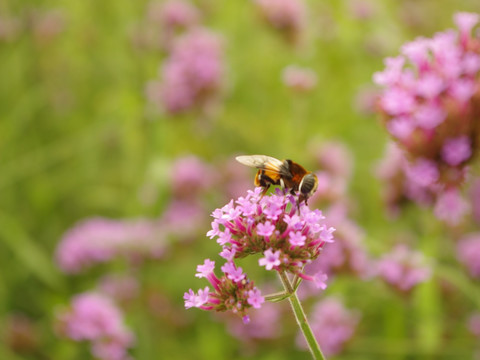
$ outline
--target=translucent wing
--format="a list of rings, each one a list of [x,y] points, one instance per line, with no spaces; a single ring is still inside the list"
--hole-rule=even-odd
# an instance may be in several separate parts
[[[264,155],[244,155],[242,156],[236,156],[236,160],[244,165],[255,168],[267,170],[278,174],[282,174],[282,169],[283,163],[282,161],[272,157]]]

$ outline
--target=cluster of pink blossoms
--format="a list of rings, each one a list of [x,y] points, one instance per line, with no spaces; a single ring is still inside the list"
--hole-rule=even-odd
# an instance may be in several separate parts
[[[234,260],[255,254],[263,254],[258,263],[267,269],[294,274],[300,278],[314,282],[318,288],[324,289],[327,276],[322,271],[309,276],[303,272],[304,266],[310,263],[318,257],[325,243],[333,242],[333,228],[326,225],[321,211],[309,209],[304,203],[297,204],[298,199],[279,190],[274,195],[262,196],[262,188],[258,187],[253,191],[249,190],[246,196],[230,202],[222,208],[217,209],[211,214],[214,218],[211,230],[206,234],[211,238],[217,238],[217,242],[222,248],[220,255],[228,262],[221,268],[225,275],[218,279],[213,272],[214,262],[207,260],[196,269],[200,272],[195,276],[207,278],[215,289],[211,293],[207,287],[196,294],[191,290],[185,294],[185,307],[198,307],[209,310],[223,311],[231,309],[243,316],[249,307],[259,308],[264,299],[257,288],[246,277],[241,268],[235,265]]]
[[[88,341],[92,343],[91,350],[93,355],[97,358],[103,360],[126,360],[131,359],[127,352],[127,348],[131,347],[134,341],[134,337],[124,324],[122,314],[115,304],[107,297],[103,295],[95,293],[83,293],[74,297],[70,308],[59,312],[57,320],[58,333],[75,341]]]
[[[432,271],[430,266],[421,252],[412,250],[406,244],[397,244],[390,253],[386,253],[378,260],[377,267],[377,275],[381,278],[388,284],[395,289],[403,293],[409,293],[417,284],[430,280]]]
[[[385,59],[386,69],[374,75],[374,81],[385,88],[380,96],[378,105],[387,128],[394,140],[404,152],[404,156],[409,160],[402,164],[406,177],[418,187],[427,189],[437,195],[457,189],[464,180],[468,165],[477,152],[477,144],[480,133],[480,128],[477,124],[480,113],[480,89],[478,77],[480,73],[480,38],[472,36],[472,30],[479,20],[480,15],[469,13],[458,13],[453,17],[459,30],[449,30],[435,34],[431,39],[419,38],[404,45],[400,56]],[[459,194],[451,192],[449,197],[437,199],[440,203],[436,212],[439,218],[446,220],[450,216],[446,210]]]
[[[64,272],[73,274],[78,273],[95,264],[108,262],[114,259],[123,257],[133,262],[148,258],[159,258],[165,253],[166,245],[163,234],[156,223],[147,219],[125,221],[100,218],[94,218],[83,221],[66,232],[56,250],[56,260],[59,266]]]
[[[150,82],[147,87],[147,95],[152,102],[159,103],[171,114],[183,113],[193,109],[207,110],[216,102],[223,89],[223,82],[225,71],[222,42],[218,35],[206,29],[200,28],[194,28],[175,40],[168,58],[164,62],[160,70],[161,80]]]

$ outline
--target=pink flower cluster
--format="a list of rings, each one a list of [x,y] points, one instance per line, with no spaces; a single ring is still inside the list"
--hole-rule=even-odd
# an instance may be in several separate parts
[[[176,39],[169,56],[162,65],[161,72],[161,81],[153,81],[147,87],[147,94],[152,102],[162,104],[168,113],[173,114],[183,113],[193,109],[206,110],[215,103],[222,91],[225,68],[223,57],[222,41],[218,35],[208,30],[200,28],[195,28]]]
[[[147,15],[150,21],[154,24],[155,31],[160,34],[161,37],[160,42],[162,46],[168,49],[171,45],[178,34],[195,26],[197,26],[200,20],[200,12],[193,4],[187,1],[179,0],[169,0],[164,2],[153,1],[148,6]]]
[[[134,336],[124,325],[122,313],[109,298],[99,294],[93,293],[83,293],[74,297],[70,309],[61,311],[58,315],[57,322],[59,332],[64,336],[76,341],[87,341],[91,342],[91,350],[93,355],[97,358],[103,360],[123,360],[132,359],[128,356],[127,349],[133,345],[134,340]]]
[[[228,258],[227,261],[221,268],[223,275],[219,278],[214,274],[215,262],[208,259],[206,259],[203,265],[196,266],[198,272],[195,276],[201,278],[205,277],[214,288],[211,292],[208,286],[195,293],[191,289],[184,294],[185,306],[187,308],[196,307],[205,310],[213,310],[219,312],[230,311],[238,315],[243,318],[244,323],[249,323],[249,317],[245,312],[250,308],[260,308],[262,303],[265,301],[259,289],[254,286],[254,283],[247,278],[241,267],[237,267],[233,261],[233,258]]]
[[[244,317],[244,322],[249,321],[245,311],[252,307],[259,309],[264,300],[260,292],[246,276],[242,269],[235,264],[236,259],[259,253],[264,255],[259,260],[259,265],[271,270],[290,272],[303,279],[311,281],[319,288],[325,289],[327,276],[322,272],[311,275],[304,274],[303,267],[318,257],[325,243],[333,242],[333,228],[326,225],[322,213],[318,210],[310,210],[304,203],[298,204],[298,199],[279,190],[275,194],[263,196],[263,188],[258,187],[254,191],[248,190],[247,195],[229,203],[213,212],[212,229],[206,234],[211,238],[217,238],[217,243],[223,248],[219,255],[227,261],[222,268],[223,274],[219,279],[214,273],[214,262],[207,259],[204,264],[197,267],[197,277],[206,277],[215,290],[211,291],[208,287],[195,293],[191,290],[184,296],[186,308],[197,307],[207,310],[223,311],[230,310]]]
[[[324,249],[318,258],[305,268],[307,273],[320,271],[330,275],[344,273],[353,275],[361,279],[367,279],[374,275],[372,267],[372,261],[365,248],[364,239],[364,231],[352,220],[348,218],[347,210],[344,204],[339,203],[333,205],[328,209],[327,214],[329,221],[335,228],[335,242]]]
[[[462,237],[458,242],[457,247],[457,257],[460,262],[468,269],[471,276],[476,278],[480,278],[480,233],[472,233]]]
[[[377,275],[394,288],[403,293],[408,293],[418,284],[429,280],[431,276],[431,268],[428,264],[422,253],[418,251],[414,251],[404,244],[398,244],[390,253],[386,253],[378,260],[377,267]]]
[[[95,264],[107,262],[119,257],[124,257],[132,261],[137,261],[146,258],[160,258],[166,250],[166,243],[160,230],[154,222],[149,220],[139,220],[123,221],[100,218],[91,218],[80,223],[66,232],[56,250],[56,260],[60,268],[67,273],[78,273]]]
[[[377,175],[383,182],[383,197],[389,211],[392,216],[398,215],[402,206],[408,201],[412,201],[422,206],[434,205],[434,213],[437,218],[452,226],[458,225],[464,219],[466,214],[470,212],[470,206],[460,193],[460,189],[453,187],[445,189],[441,192],[437,193],[439,186],[423,186],[426,177],[428,179],[428,167],[423,168],[417,167],[418,173],[412,170],[410,165],[403,152],[396,143],[389,142],[384,157],[378,165],[377,170]]]
[[[334,228],[326,226],[325,219],[320,210],[311,210],[303,203],[297,206],[297,198],[291,195],[286,195],[279,190],[270,196],[262,196],[262,188],[257,188],[253,191],[248,191],[247,196],[238,198],[234,204],[233,200],[222,208],[214,211],[213,215],[212,229],[206,234],[211,238],[217,238],[217,243],[222,246],[223,250],[221,254],[226,254],[230,258],[242,258],[252,254],[260,253],[264,255],[259,261],[259,266],[265,266],[266,270],[286,271],[299,276],[306,280],[312,281],[322,288],[326,287],[325,282],[325,274],[319,273],[313,276],[307,275],[303,272],[303,267],[308,264],[319,256],[325,243],[332,243]]]
[[[305,26],[307,11],[306,6],[303,0],[253,0],[258,10],[267,23],[276,29],[282,32],[282,33],[288,41],[296,42],[301,32]]]
[[[323,271],[329,275],[345,273],[364,279],[372,275],[370,258],[367,253],[364,241],[364,231],[350,217],[351,199],[348,195],[348,188],[353,168],[353,157],[346,145],[338,141],[329,141],[321,143],[313,143],[310,147],[315,156],[318,166],[322,171],[316,173],[319,183],[317,191],[310,200],[310,204],[323,209],[330,223],[335,229],[335,242],[324,249],[318,258],[305,268],[307,272]]]
[[[316,304],[310,319],[310,324],[322,350],[326,356],[332,356],[339,353],[344,347],[346,342],[351,339],[354,334],[357,325],[360,319],[360,315],[356,311],[352,311],[345,308],[342,302],[335,298],[329,297]],[[297,338],[297,344],[302,348],[306,348],[306,343],[301,333]]]
[[[427,188],[436,193],[459,187],[465,177],[466,167],[477,152],[476,142],[480,134],[476,123],[480,113],[480,88],[478,78],[480,71],[480,39],[472,36],[472,30],[479,20],[480,15],[469,13],[458,13],[453,17],[459,31],[449,30],[435,34],[432,39],[420,38],[403,45],[401,55],[385,60],[386,69],[374,74],[374,81],[385,88],[379,99],[379,108],[387,128],[394,140],[405,152],[405,157],[409,159],[404,170],[409,179],[420,187]]]

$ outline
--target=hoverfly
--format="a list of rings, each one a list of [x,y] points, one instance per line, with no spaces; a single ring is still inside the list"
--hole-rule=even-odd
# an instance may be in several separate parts
[[[260,186],[264,188],[263,195],[271,185],[279,185],[283,188],[290,189],[290,193],[294,195],[299,191],[299,204],[303,201],[307,204],[308,198],[312,196],[317,189],[318,185],[318,181],[317,176],[297,163],[288,159],[283,161],[266,155],[245,155],[236,157],[237,161],[247,166],[259,169],[256,174],[254,182],[255,186]]]

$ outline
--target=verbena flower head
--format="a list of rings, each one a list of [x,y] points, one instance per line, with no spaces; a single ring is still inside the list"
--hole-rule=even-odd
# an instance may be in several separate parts
[[[465,168],[478,152],[477,140],[480,135],[480,129],[477,125],[480,114],[480,39],[472,35],[472,30],[479,20],[479,14],[457,13],[454,18],[458,30],[449,30],[435,34],[432,38],[419,38],[403,45],[400,56],[385,59],[385,70],[374,74],[374,81],[385,89],[380,96],[378,105],[387,129],[397,144],[404,150],[410,164],[409,175],[413,181],[418,181],[421,186],[441,185],[436,192],[460,186],[465,177]]]
[[[248,279],[241,268],[236,266],[232,261],[228,261],[220,268],[223,272],[221,278],[217,277],[214,270],[216,262],[206,259],[203,265],[197,266],[197,272],[196,277],[205,278],[210,282],[212,289],[207,286],[196,293],[190,290],[184,294],[185,306],[187,308],[196,307],[205,310],[213,310],[219,312],[230,311],[241,317],[246,324],[250,321],[246,311],[251,308],[260,308],[264,300],[259,289],[255,287],[254,283]]]
[[[164,255],[166,248],[166,243],[160,230],[155,222],[148,220],[135,220],[125,221],[100,218],[92,218],[79,223],[65,233],[56,250],[56,260],[60,268],[67,273],[78,273],[95,264],[107,262],[120,257],[125,257],[132,261],[138,261],[147,258],[158,258]]]
[[[126,360],[130,358],[127,353],[127,349],[133,345],[134,337],[124,324],[122,313],[117,307],[108,297],[95,293],[84,293],[74,297],[72,301],[70,309],[61,311],[58,315],[58,329],[61,334],[75,341],[87,341],[91,342],[93,355],[97,358],[103,360]]]
[[[310,263],[318,257],[324,245],[333,241],[334,228],[326,226],[324,215],[318,210],[310,210],[304,203],[298,204],[298,198],[278,189],[274,194],[264,196],[262,187],[258,187],[254,191],[248,190],[247,195],[229,203],[213,212],[212,228],[207,234],[211,239],[215,239],[222,249],[219,255],[227,261],[221,268],[223,275],[218,278],[214,272],[215,263],[207,258],[204,264],[197,267],[197,277],[207,279],[213,288],[206,287],[196,293],[191,290],[184,295],[185,308],[197,307],[206,310],[225,311],[230,310],[244,318],[244,322],[248,322],[247,309],[252,308],[260,308],[264,300],[259,289],[254,286],[242,269],[235,264],[235,260],[249,255],[260,254],[259,265],[271,270],[282,272],[289,272],[312,282],[319,288],[326,289],[327,274],[320,272],[310,275],[304,273],[304,266]]]
[[[262,196],[262,188],[257,188],[253,191],[249,191],[245,197],[239,197],[234,203],[233,200],[222,208],[214,211],[213,215],[212,229],[206,234],[211,238],[216,238],[223,249],[235,253],[234,258],[241,258],[254,254],[260,254],[264,255],[259,260],[259,266],[265,266],[266,270],[286,271],[316,283],[319,279],[304,274],[303,267],[317,258],[320,254],[324,245],[333,242],[333,233],[335,229],[325,224],[325,218],[320,210],[311,210],[303,203],[297,207],[297,199],[292,195],[287,195],[280,190],[269,196]]]
[[[331,297],[323,300],[315,305],[312,316],[310,319],[310,324],[322,350],[326,356],[332,356],[339,353],[344,347],[346,342],[352,338],[355,332],[356,327],[360,319],[360,315],[357,311],[348,310],[339,299]],[[302,336],[297,336],[297,344],[301,347],[306,349],[306,344]]]
[[[217,34],[202,28],[196,28],[184,34],[175,41],[170,55],[165,61],[161,69],[161,82],[151,82],[147,87],[147,95],[152,102],[160,104],[170,114],[183,113],[195,109],[205,111],[215,103],[221,94],[223,88],[225,69],[222,42]]]
[[[418,284],[429,280],[431,276],[431,268],[428,264],[422,253],[418,251],[414,251],[404,244],[399,244],[389,253],[384,254],[378,262],[377,267],[377,275],[394,288],[403,293],[408,293]]]
[[[467,235],[466,235],[459,240],[457,246],[457,257],[460,262],[467,268],[471,276],[476,278],[480,278],[480,233],[472,233]]]

